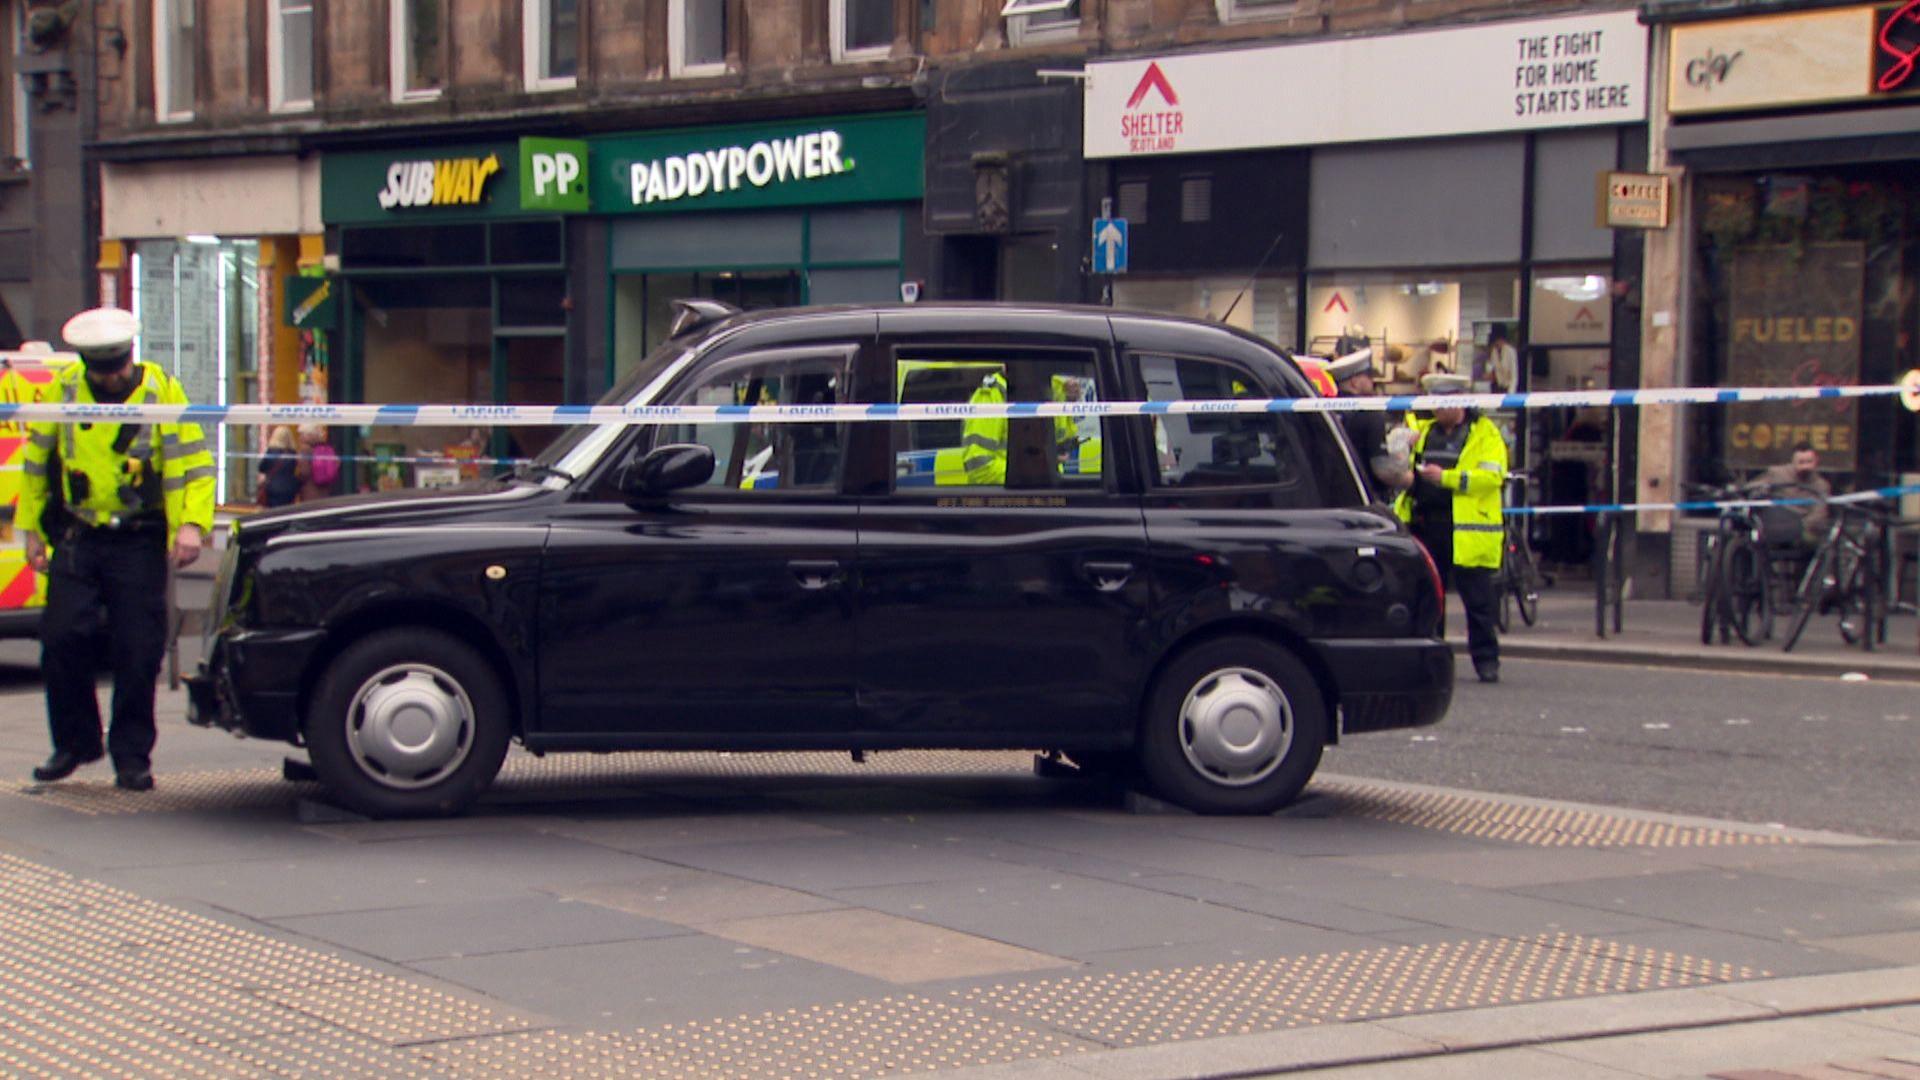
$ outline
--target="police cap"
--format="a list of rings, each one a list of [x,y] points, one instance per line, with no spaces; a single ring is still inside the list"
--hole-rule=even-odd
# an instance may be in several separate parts
[[[131,312],[116,307],[100,307],[81,312],[70,319],[63,328],[62,335],[68,345],[77,351],[88,368],[118,369],[130,354],[140,324]]]

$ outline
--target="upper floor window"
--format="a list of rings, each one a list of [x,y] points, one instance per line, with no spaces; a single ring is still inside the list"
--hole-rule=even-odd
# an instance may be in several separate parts
[[[1015,46],[1061,37],[1070,37],[1077,33],[1080,19],[1079,0],[1005,0],[1001,14],[1007,21],[1009,43]]]
[[[1298,0],[1215,0],[1219,18],[1223,22],[1291,14],[1298,8]]]
[[[670,73],[677,76],[718,74],[725,71],[729,0],[669,0],[669,57]]]
[[[570,89],[577,84],[580,46],[580,0],[524,0],[524,53],[526,60],[526,84],[529,89],[542,90]]]
[[[157,120],[165,121],[189,120],[193,113],[195,97],[196,0],[154,0],[153,18],[154,34],[155,111]]]
[[[268,55],[270,107],[276,111],[293,111],[311,108],[314,102],[314,0],[268,0],[270,6]]]
[[[439,95],[444,79],[445,40],[443,30],[443,0],[390,0],[390,65],[392,98],[396,101],[429,100]]]
[[[831,0],[830,15],[832,24],[831,53],[834,62],[883,59],[889,55],[896,37],[895,0]]]

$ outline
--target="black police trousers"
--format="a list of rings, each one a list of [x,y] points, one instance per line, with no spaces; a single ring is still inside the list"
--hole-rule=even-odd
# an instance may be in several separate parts
[[[55,547],[42,622],[42,668],[53,749],[92,758],[102,751],[102,719],[96,695],[96,678],[103,647],[114,678],[111,723],[105,747],[117,768],[148,766],[156,737],[155,712],[156,684],[166,645],[167,550],[164,530],[121,531],[80,529]]]
[[[1497,620],[1499,595],[1497,586],[1499,571],[1495,569],[1459,567],[1452,562],[1452,529],[1450,523],[1442,527],[1414,528],[1415,534],[1428,549],[1441,575],[1443,590],[1452,589],[1460,596],[1466,615],[1469,656],[1477,668],[1484,663],[1497,663],[1499,659]],[[1443,602],[1439,630],[1445,636],[1446,610]]]

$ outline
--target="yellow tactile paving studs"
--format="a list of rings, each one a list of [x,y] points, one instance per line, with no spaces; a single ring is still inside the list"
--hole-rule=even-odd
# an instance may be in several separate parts
[[[1031,773],[1034,752],[901,751],[871,754],[863,764],[842,753],[649,753],[535,756],[517,752],[508,758],[492,791],[501,799],[583,792],[608,785],[642,789],[683,780],[798,778],[817,776],[915,777],[1019,776]],[[1681,824],[1575,808],[1533,805],[1492,796],[1407,790],[1394,785],[1320,778],[1310,792],[1332,799],[1344,814],[1529,846],[1694,848],[1795,843],[1791,834]],[[49,785],[0,785],[0,791],[31,797],[81,814],[104,815],[177,811],[273,808],[322,793],[316,784],[287,782],[273,768],[164,774],[157,791],[130,797],[103,778]]]
[[[1574,934],[1478,939],[1141,972],[1105,973],[991,984],[934,995],[905,994],[618,1033],[550,1029],[431,988],[0,853],[0,1075],[28,1077],[163,1077],[468,1078],[472,1077],[857,1078],[914,1074],[1139,1045],[1437,1011],[1768,978],[1769,972]]]
[[[1413,791],[1389,785],[1324,779],[1314,782],[1312,793],[1331,797],[1345,814],[1525,845],[1547,847],[1634,847],[1691,848],[1796,843],[1792,835],[1756,830],[1751,831],[1681,824],[1575,808],[1531,804],[1461,793]]]

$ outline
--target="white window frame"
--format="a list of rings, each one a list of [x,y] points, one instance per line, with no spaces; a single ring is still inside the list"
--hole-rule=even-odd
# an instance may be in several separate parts
[[[1005,0],[1000,13],[1006,21],[1009,45],[1014,47],[1078,36],[1080,26],[1078,15],[1073,21],[1033,26],[1030,22],[1031,16],[1063,11],[1073,7],[1077,0]]]
[[[1245,0],[1214,0],[1220,22],[1225,23],[1285,17],[1298,13],[1299,7],[1297,1],[1268,4],[1243,4]]]
[[[409,89],[409,51],[408,27],[411,8],[415,0],[389,0],[390,84],[391,100],[397,103],[411,103],[433,101],[441,96],[441,88]]]
[[[551,77],[546,74],[550,0],[523,0],[523,38],[524,80],[527,90],[535,92],[548,92],[570,90],[578,86],[578,75]]]
[[[196,0],[154,0],[152,9],[154,33],[153,40],[155,119],[162,123],[177,123],[193,120],[194,113],[191,108],[181,111],[174,111],[169,108],[173,95],[171,59],[172,31],[176,21],[176,13],[183,4],[191,11]],[[199,73],[197,67],[194,73],[197,79]]]
[[[892,42],[882,46],[871,46],[854,49],[847,48],[847,0],[830,0],[830,50],[831,60],[836,63],[863,62],[890,58],[892,51]],[[900,29],[896,25],[895,34],[897,38]]]
[[[285,77],[287,66],[285,52],[284,26],[286,0],[267,0],[268,12],[268,82],[270,111],[278,113],[293,113],[310,111],[316,107],[317,87],[310,88],[307,98],[299,100],[288,100],[285,91]],[[304,0],[309,22],[309,49],[314,48],[318,32],[315,0]],[[313,59],[310,55],[308,62],[310,78],[314,72]]]
[[[685,20],[687,0],[669,0],[668,13],[669,74],[674,77],[702,77],[728,73],[724,42],[722,58],[717,61],[694,64],[686,62]],[[731,0],[721,0],[725,4]]]
[[[11,113],[11,145],[0,149],[4,154],[17,160],[19,170],[30,169],[30,110],[26,76],[15,69],[8,91],[8,107]],[[25,3],[14,3],[11,8],[12,16],[0,37],[10,56],[19,57],[21,43],[25,41]]]

